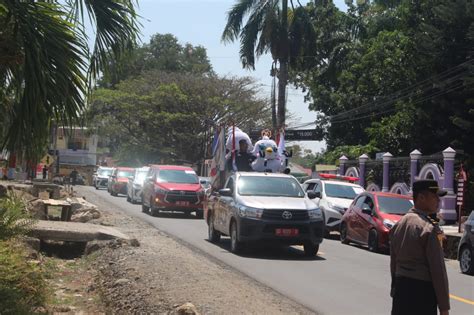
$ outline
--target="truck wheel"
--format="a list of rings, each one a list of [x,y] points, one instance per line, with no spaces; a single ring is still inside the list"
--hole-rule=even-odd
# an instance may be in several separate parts
[[[304,249],[304,253],[306,257],[315,257],[317,254],[319,250],[319,244],[313,244],[312,242],[308,242],[303,245]]]
[[[340,229],[340,240],[342,244],[349,244],[349,241],[347,237],[347,225],[344,223],[342,223]]]
[[[368,247],[369,251],[376,253],[380,250],[379,249],[378,242],[379,242],[378,238],[378,234],[376,230],[375,229],[371,229],[369,232],[368,241]]]
[[[196,213],[196,218],[199,219],[203,219],[204,215],[204,213],[202,209],[198,209],[200,210],[196,210],[195,215]]]
[[[213,216],[211,215],[210,219],[209,217],[208,228],[208,237],[209,241],[213,243],[217,243],[219,242],[221,237],[221,233],[219,231],[215,230],[214,225]]]
[[[241,252],[243,247],[241,242],[238,239],[237,224],[234,220],[231,224],[230,232],[231,244],[231,249],[230,247],[231,252],[237,254]]]
[[[160,210],[156,208],[153,207],[153,204],[151,199],[150,201],[150,210],[151,216],[155,217],[160,215]]]
[[[145,213],[149,213],[149,207],[148,207],[145,205],[143,199],[142,201],[142,212]]]

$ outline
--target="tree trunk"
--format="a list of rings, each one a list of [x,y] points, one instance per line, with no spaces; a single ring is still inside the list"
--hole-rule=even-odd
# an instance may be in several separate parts
[[[277,123],[278,121],[278,129],[285,128],[286,119],[286,89],[288,78],[288,65],[286,60],[280,60],[280,66],[278,80],[278,108],[277,112],[278,118]]]
[[[278,78],[278,104],[277,115],[278,129],[285,128],[286,116],[286,89],[288,78],[288,55],[289,49],[288,26],[288,0],[282,0],[282,24],[281,34],[282,46],[282,50],[280,54],[279,62],[280,66]]]
[[[272,120],[272,128],[273,132],[276,132],[277,128],[277,120],[276,99],[276,80],[275,80],[277,73],[276,65],[276,61],[274,61],[272,65],[271,75],[272,77],[271,96],[271,100]]]

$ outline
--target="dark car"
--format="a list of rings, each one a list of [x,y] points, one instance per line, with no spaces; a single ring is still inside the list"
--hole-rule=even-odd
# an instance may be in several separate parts
[[[474,274],[473,254],[474,252],[474,210],[469,216],[467,220],[464,225],[464,232],[459,245],[458,254],[458,259],[460,263],[460,268],[462,273],[472,275]]]
[[[249,242],[264,242],[288,245],[304,245],[305,256],[316,256],[323,238],[324,232],[324,224],[322,211],[309,199],[317,197],[314,192],[305,193],[299,183],[293,176],[274,173],[238,172],[229,177],[224,188],[210,198],[208,207],[205,212],[206,220],[208,224],[209,241],[218,243],[221,235],[229,235],[231,239],[231,252],[238,253]]]
[[[413,207],[413,202],[410,196],[389,193],[377,192],[364,192],[356,197],[353,202],[343,216],[341,225],[340,236],[341,242],[346,244],[352,242],[368,246],[370,251],[377,252],[381,249],[387,250],[389,246],[389,231],[401,218],[405,214]]]
[[[197,218],[203,219],[203,208],[206,197],[197,175],[192,168],[184,166],[162,165],[151,165],[143,186],[142,201],[142,211],[146,213],[149,212],[154,216],[160,214],[160,211],[175,211],[187,213],[195,212]]]

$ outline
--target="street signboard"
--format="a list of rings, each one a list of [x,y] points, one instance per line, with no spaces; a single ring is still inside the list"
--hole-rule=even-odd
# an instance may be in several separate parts
[[[288,141],[314,141],[319,140],[315,129],[311,129],[295,130],[287,129],[289,130],[285,130],[285,140]]]
[[[49,154],[47,154],[41,159],[41,163],[44,165],[50,166],[55,162],[54,157]]]

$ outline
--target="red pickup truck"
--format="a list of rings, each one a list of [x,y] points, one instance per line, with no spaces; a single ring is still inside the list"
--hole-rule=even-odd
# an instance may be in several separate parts
[[[203,219],[203,209],[206,196],[197,175],[193,169],[185,166],[163,165],[151,165],[144,183],[142,198],[142,211],[146,213],[150,212],[154,216],[159,215],[160,211],[178,211],[188,213],[195,212],[197,218]]]

